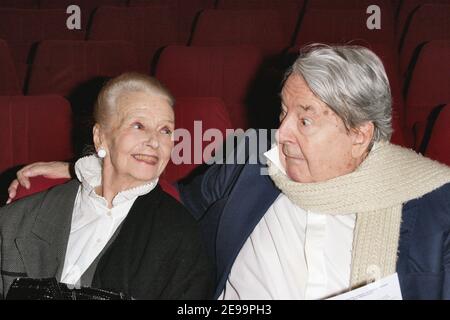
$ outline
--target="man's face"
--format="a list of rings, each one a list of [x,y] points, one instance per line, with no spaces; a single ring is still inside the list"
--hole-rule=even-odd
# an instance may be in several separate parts
[[[292,73],[287,79],[281,93],[282,103],[282,111],[280,115],[280,125],[277,136],[279,145],[280,159],[289,177],[295,182],[308,183],[325,181],[354,171],[362,160],[355,157],[353,148],[354,144],[354,139],[350,131],[345,127],[344,123],[333,110],[315,96],[301,76]]]

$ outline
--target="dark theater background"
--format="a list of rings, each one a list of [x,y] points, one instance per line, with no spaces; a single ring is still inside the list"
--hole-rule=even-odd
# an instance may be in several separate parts
[[[90,138],[90,115],[97,92],[106,79],[128,71],[137,71],[155,76],[170,89],[177,99],[175,110],[177,127],[193,131],[193,121],[203,121],[203,129],[216,128],[222,132],[234,128],[276,128],[279,110],[278,95],[283,74],[302,46],[312,43],[351,43],[367,46],[377,53],[384,62],[392,89],[394,117],[394,134],[391,142],[411,148],[450,166],[450,0],[165,0],[0,0],[0,199],[3,204],[7,196],[6,188],[20,167],[35,161],[70,160],[80,156]],[[195,173],[196,164],[177,165],[170,163],[163,178],[170,183]],[[370,30],[366,23],[371,15],[366,9],[372,5],[379,6],[381,15],[381,28]],[[41,181],[34,183],[34,192],[62,181]],[[70,5],[75,5],[80,9],[79,22],[73,17],[76,13]]]

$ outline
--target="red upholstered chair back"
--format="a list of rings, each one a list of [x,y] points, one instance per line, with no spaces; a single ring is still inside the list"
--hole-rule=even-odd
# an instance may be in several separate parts
[[[413,60],[413,54],[418,46],[425,42],[433,40],[450,40],[450,3],[445,4],[426,4],[419,7],[414,13],[411,18],[410,24],[405,27],[404,33],[401,45],[400,58],[400,70],[404,75]]]
[[[411,128],[417,121],[425,121],[433,108],[439,105],[450,103],[450,41],[431,41],[424,46],[420,52],[415,66],[411,76],[406,98],[406,109],[407,123]]]
[[[81,40],[85,38],[86,29],[78,30],[71,30],[67,28],[66,22],[68,15],[65,9],[46,10],[42,9],[29,10],[21,9],[0,9],[0,39],[4,39],[8,42],[17,70],[20,84],[24,85],[27,72],[27,65],[31,63],[32,54],[32,50],[40,41],[47,40]]]
[[[232,127],[228,112],[222,100],[218,98],[179,98],[176,103],[175,108],[176,129],[184,129],[176,139],[174,151],[172,157],[163,175],[164,179],[170,182],[175,182],[191,174],[200,164],[209,159],[204,158],[203,155],[206,147],[209,150],[220,148],[226,136],[226,129],[232,129]],[[206,136],[207,129],[213,129],[212,136]],[[182,159],[186,159],[188,163],[180,163]]]
[[[124,41],[57,41],[49,40],[41,43],[38,48],[32,67],[29,83],[28,94],[44,94],[53,93],[67,96],[80,85],[91,79],[98,77],[112,77],[128,71],[136,71],[139,69],[135,49],[132,43]]]
[[[277,10],[204,10],[200,15],[192,35],[191,45],[196,46],[225,46],[248,45],[254,46],[262,50],[265,55],[271,55],[279,53],[281,50],[289,46],[294,29],[292,20],[296,20],[297,14],[287,22]]]
[[[128,6],[132,7],[153,6],[164,6],[169,7],[176,17],[178,40],[179,44],[187,44],[188,40],[189,40],[196,15],[203,9],[213,9],[215,0],[163,0],[129,0]]]
[[[126,6],[128,0],[40,0],[40,9],[65,9],[71,5],[76,5],[80,7],[81,13],[81,18],[82,26],[86,31],[86,28],[94,11],[101,6]]]
[[[3,8],[9,8],[28,9],[35,9],[39,7],[39,0],[3,0],[1,1],[0,2],[0,7]]]
[[[393,19],[389,14],[381,14],[381,29],[369,30],[366,23],[368,17],[366,10],[358,9],[311,9],[307,10],[300,26],[295,43],[295,45],[300,46],[312,43],[345,43],[356,40],[369,44],[376,43],[383,43],[395,48],[395,39]]]
[[[217,0],[216,8],[219,9],[247,10],[267,10],[294,11],[302,9],[304,4],[304,0],[280,0],[276,1],[270,0]]]
[[[91,28],[87,38],[90,40],[118,40],[129,41],[135,44],[140,70],[145,73],[149,73],[151,64],[153,57],[157,50],[165,46],[178,43],[176,14],[168,7],[128,7],[124,8],[114,7],[100,7],[94,14]]]
[[[298,21],[302,14],[306,0],[280,0],[276,1],[270,0],[217,0],[216,9],[248,10],[272,10],[278,12],[283,22],[283,29],[292,36]]]
[[[248,128],[248,118],[246,102],[247,94],[261,64],[263,59],[260,50],[254,47],[202,47],[168,46],[162,53],[157,66],[156,77],[177,97],[219,97],[224,101],[229,113],[234,128]]]
[[[72,156],[71,139],[71,111],[69,103],[63,98],[59,96],[2,96],[0,99],[0,144],[2,148],[2,152],[0,152],[0,172],[17,165],[40,161],[64,160],[68,159]]]
[[[17,75],[14,63],[8,46],[5,41],[0,39],[0,95],[20,95],[22,92]]]
[[[40,176],[30,178],[30,182],[31,186],[28,190],[20,185],[17,189],[16,197],[12,201],[16,201],[22,198],[41,192],[49,189],[55,186],[65,183],[70,180],[65,178],[59,179],[52,179]]]
[[[425,155],[433,159],[446,164],[450,166],[450,104],[447,104],[441,111],[438,116],[434,125],[428,145],[426,151]]]

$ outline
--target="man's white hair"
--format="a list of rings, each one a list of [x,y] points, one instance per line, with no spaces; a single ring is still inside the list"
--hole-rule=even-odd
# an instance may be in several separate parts
[[[392,100],[389,82],[382,62],[378,56],[366,47],[350,45],[334,46],[319,44],[313,44],[302,49],[298,58],[287,72],[285,79],[293,73],[301,75],[308,85],[310,89],[318,98],[329,106],[344,122],[347,128],[355,128],[366,122],[372,122],[375,128],[372,143],[378,141],[389,141],[392,134]]]

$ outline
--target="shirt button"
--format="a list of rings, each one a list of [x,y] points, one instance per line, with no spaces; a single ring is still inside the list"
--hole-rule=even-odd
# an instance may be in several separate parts
[[[102,241],[102,239],[97,239],[97,243],[101,243]]]
[[[107,211],[107,215],[110,216],[112,215],[111,211]]]

